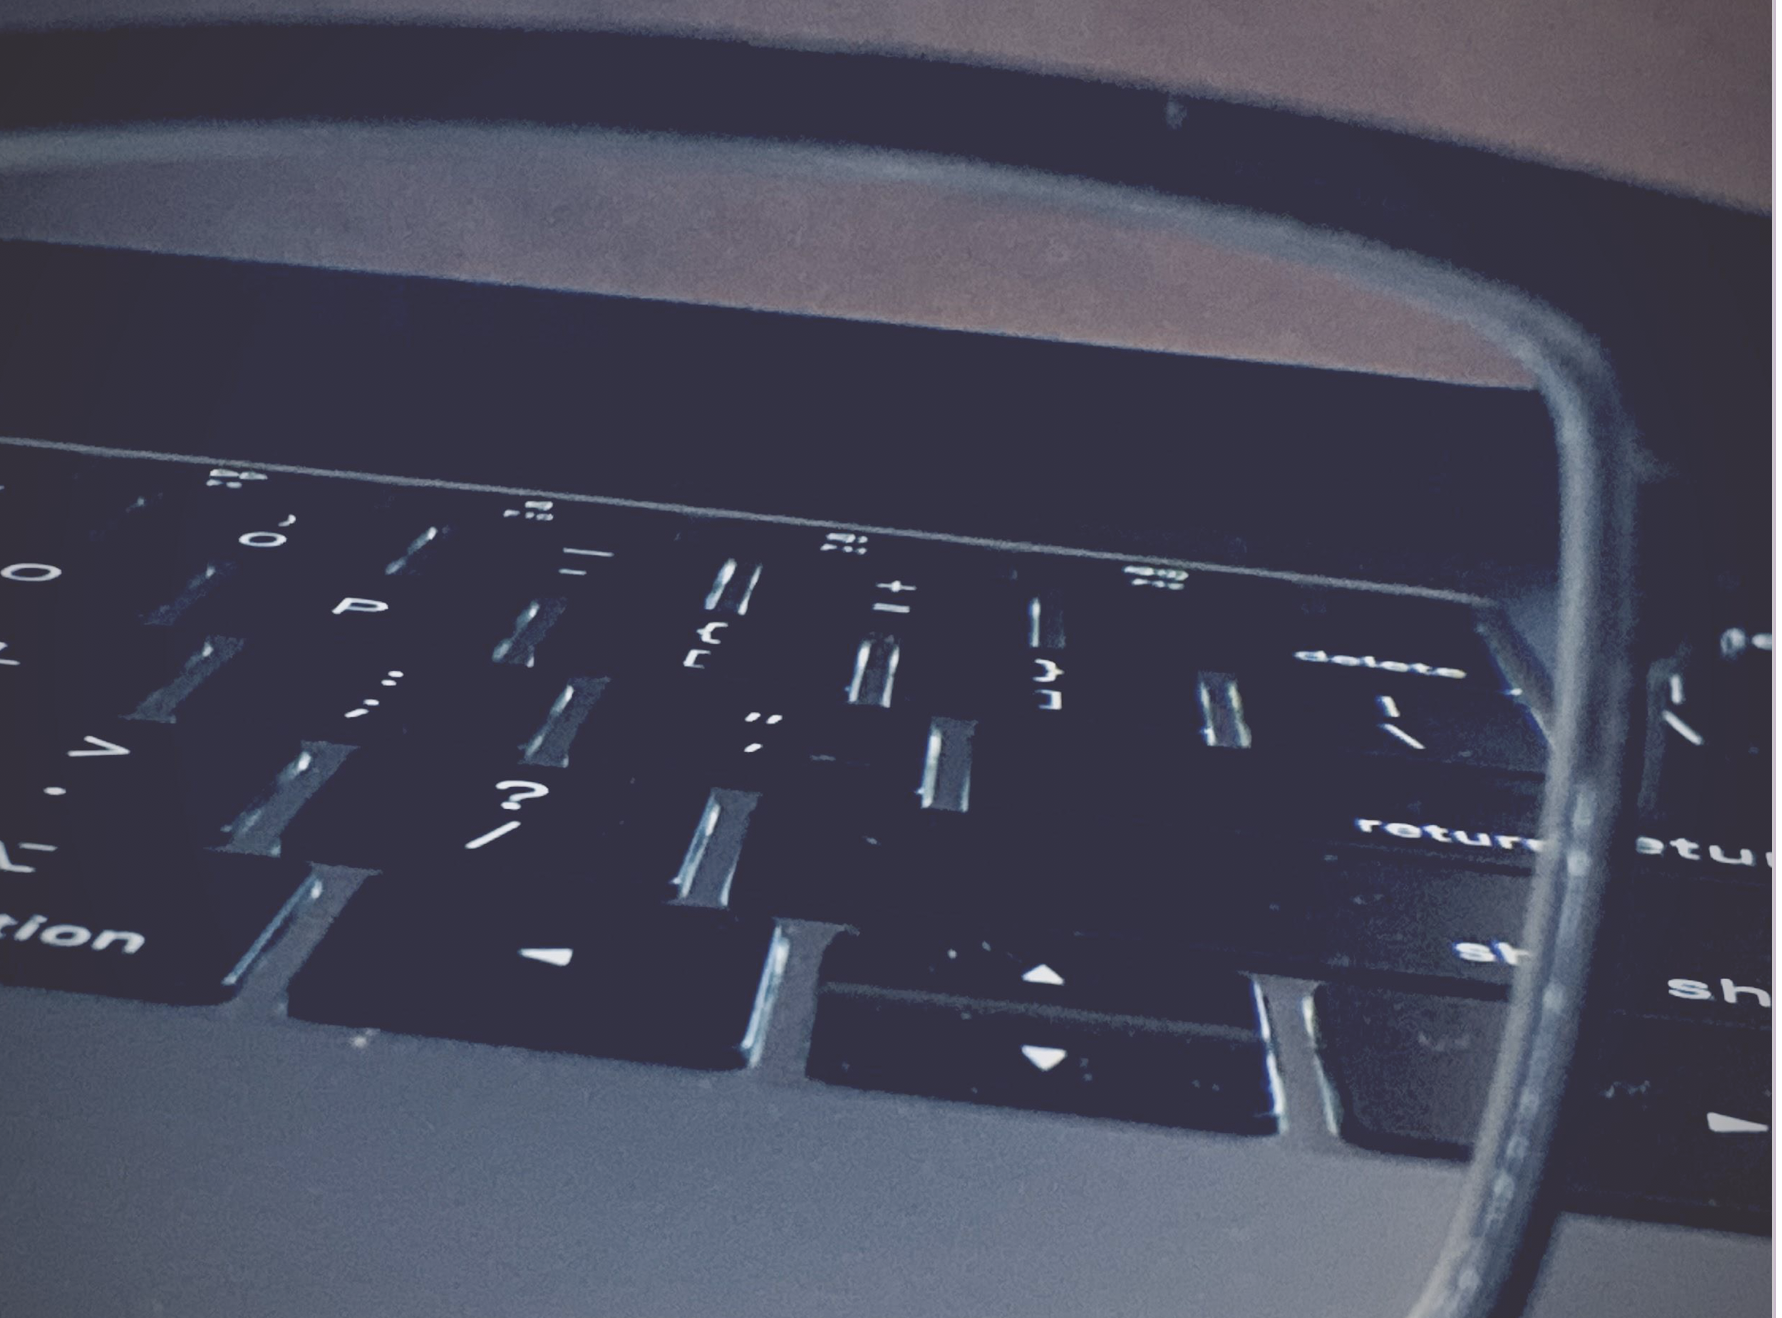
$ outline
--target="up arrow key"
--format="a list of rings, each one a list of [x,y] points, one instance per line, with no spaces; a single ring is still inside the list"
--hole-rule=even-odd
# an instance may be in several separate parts
[[[519,955],[525,958],[550,964],[559,967],[565,967],[569,965],[573,956],[573,948],[523,948],[519,950]]]
[[[1708,1112],[1706,1116],[1707,1124],[1712,1133],[1763,1133],[1769,1131],[1770,1125],[1725,1115],[1717,1112]]]
[[[1021,979],[1026,982],[1056,986],[1063,986],[1065,982],[1062,976],[1045,963],[1040,963],[1023,973]]]
[[[1052,1047],[1029,1045],[1022,1045],[1021,1051],[1028,1061],[1041,1071],[1049,1071],[1061,1063],[1067,1056],[1066,1050]]]

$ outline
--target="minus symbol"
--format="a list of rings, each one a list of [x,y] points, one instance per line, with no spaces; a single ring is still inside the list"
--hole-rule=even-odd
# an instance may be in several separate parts
[[[20,850],[29,850],[45,852],[55,852],[58,848],[54,845],[30,843],[19,843]]]
[[[557,569],[561,575],[583,576],[588,575],[587,571],[582,569],[564,568]]]
[[[892,604],[881,602],[875,602],[872,607],[876,611],[907,614],[911,612],[910,606]]]
[[[615,556],[615,552],[590,549],[565,547],[562,552],[566,554],[573,555],[610,558]]]

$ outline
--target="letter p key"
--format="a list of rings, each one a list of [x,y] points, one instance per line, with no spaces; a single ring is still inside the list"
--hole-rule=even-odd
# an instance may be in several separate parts
[[[388,603],[378,600],[355,597],[345,597],[330,611],[335,617],[348,612],[362,612],[373,613],[387,611],[390,607]]]

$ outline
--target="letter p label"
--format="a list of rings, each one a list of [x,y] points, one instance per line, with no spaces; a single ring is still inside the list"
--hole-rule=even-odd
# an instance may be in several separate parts
[[[385,602],[372,599],[353,597],[345,597],[330,611],[333,615],[338,616],[347,612],[362,612],[373,613],[387,611],[390,606]]]

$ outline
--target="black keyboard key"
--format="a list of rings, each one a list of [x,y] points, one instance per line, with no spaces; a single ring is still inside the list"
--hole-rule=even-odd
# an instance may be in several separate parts
[[[142,621],[151,626],[271,636],[299,633],[319,625],[325,612],[346,597],[383,599],[384,568],[410,539],[424,515],[407,509],[415,498],[383,486],[327,481],[276,473],[232,491],[227,480],[182,499],[179,553],[154,593],[135,600]]]
[[[1670,820],[1642,819],[1634,845],[1632,867],[1646,873],[1666,873],[1682,878],[1732,879],[1767,885],[1773,881],[1773,852],[1769,843],[1770,825],[1768,808],[1722,797],[1710,810],[1672,810]]]
[[[261,857],[113,848],[72,854],[59,876],[0,874],[0,983],[66,990],[176,1004],[214,1004],[233,996],[240,976],[296,907],[316,892],[304,866]]]
[[[628,753],[636,766],[734,789],[822,794],[832,800],[893,808],[914,803],[922,781],[931,720],[900,711],[815,700],[809,691],[790,693],[766,684],[748,684],[675,674],[650,682],[615,687],[614,692],[632,714],[625,724],[631,737]]]
[[[47,652],[65,616],[74,616],[85,604],[90,590],[78,572],[72,572],[56,559],[66,556],[41,550],[36,542],[27,540],[4,555],[0,565],[0,616],[6,620],[9,647],[15,653],[3,657],[19,660]]]
[[[1693,1209],[1717,1213],[1716,1224],[1752,1227],[1766,1215],[1769,1201],[1770,1037],[1768,1030],[1657,1020],[1614,1011],[1585,1024],[1568,1133],[1562,1134],[1562,1163],[1578,1207],[1685,1221]],[[1341,1134],[1359,1146],[1386,1151],[1464,1158],[1480,1123],[1506,1013],[1499,1004],[1325,985],[1314,996],[1320,1055],[1339,1104]]]
[[[587,731],[584,752],[601,739],[591,730],[613,721],[615,702],[602,703],[606,679],[568,679],[547,671],[491,664],[485,656],[453,657],[419,637],[414,644],[331,645],[317,638],[315,643],[251,641],[181,701],[174,716],[181,728],[220,738],[257,734],[295,736],[362,746],[423,745],[505,760],[515,766],[527,762],[528,746],[536,737],[543,762],[565,768],[571,750]],[[574,680],[593,697],[557,711],[554,707]]]
[[[1331,971],[1365,971],[1463,982],[1497,994],[1507,989],[1527,953],[1520,945],[1531,879],[1526,875],[1485,870],[1464,870],[1420,860],[1393,860],[1351,850],[1325,854],[1314,861],[1317,877],[1309,895],[1319,963]]]
[[[677,877],[706,807],[710,790],[702,783],[679,780],[635,780],[618,773],[584,773],[495,761],[480,768],[459,758],[374,749],[357,752],[281,832],[280,854],[313,861],[379,869],[435,870],[453,874],[523,874],[588,885],[606,901],[661,901],[675,894]]]
[[[1199,856],[1181,846],[1178,836],[1149,819],[1104,818],[1087,830],[1068,820],[1037,820],[1021,831],[992,827],[974,813],[913,810],[899,818],[854,816],[768,795],[752,817],[735,877],[732,900],[739,908],[853,924],[864,929],[1021,926],[1052,931],[1169,939],[1200,950],[1264,951],[1273,956],[1303,955],[1305,855],[1260,842],[1241,851]]]
[[[1312,586],[1238,574],[1112,563],[1082,567],[1072,590],[1072,648],[1084,656],[1117,655],[1166,670],[1194,667],[1242,674],[1293,666],[1335,670],[1364,682],[1381,680],[1410,688],[1423,683],[1501,690],[1504,679],[1477,628],[1477,611],[1463,603],[1351,589]]]
[[[819,802],[770,795],[753,811],[734,876],[731,903],[738,909],[789,917],[867,925],[887,923],[900,926],[985,910],[994,899],[985,891],[982,868],[973,861],[982,843],[978,832],[960,815],[905,816],[887,827],[884,821],[865,822],[847,811],[838,815]]]
[[[1639,808],[1643,817],[1698,823],[1724,797],[1742,798],[1760,812],[1768,806],[1771,757],[1769,692],[1772,667],[1768,625],[1760,631],[1731,626],[1697,640],[1648,666],[1645,688],[1645,730]]]
[[[290,986],[289,1013],[304,1020],[487,1043],[714,1069],[744,1066],[771,991],[773,929],[768,921],[743,920],[715,911],[670,906],[603,913],[570,889],[527,882],[524,877],[478,883],[378,875],[365,883]]]
[[[1771,1018],[1771,896],[1768,886],[1665,875],[1637,873],[1624,876],[1607,894],[1601,943],[1605,965],[1598,978],[1605,982],[1614,1007],[1638,1014],[1665,1016],[1696,1023],[1716,1022],[1767,1026]]]
[[[821,995],[808,1066],[810,1076],[832,1084],[938,1098],[1253,1135],[1275,1133],[1278,1121],[1261,1037],[1234,1028],[1198,1030],[1122,1020],[1097,1021],[1086,1015],[1061,1016],[952,1000],[934,1000],[831,987]]]
[[[1439,687],[1469,685],[1477,689],[1500,690],[1505,684],[1497,664],[1478,629],[1479,615],[1473,607],[1463,603],[1358,590],[1293,587],[1257,626],[1271,640],[1270,658],[1281,663],[1333,671],[1363,682],[1397,682],[1402,691],[1422,690],[1425,683]],[[1228,596],[1242,613],[1254,612],[1250,589],[1227,577]]]
[[[141,848],[145,853],[229,844],[231,825],[275,790],[279,779],[305,752],[297,739],[188,739],[177,726],[145,720],[69,720],[62,731],[13,744],[0,786],[0,841],[29,840],[66,846],[104,841]]]
[[[826,984],[948,995],[977,1000],[1220,1025],[1255,1033],[1261,1026],[1253,981],[1236,972],[1183,966],[1179,945],[1018,932],[938,938],[840,935],[829,945],[820,974]]]
[[[1461,685],[1370,683],[1307,665],[1298,671],[1231,680],[1239,692],[1243,717],[1257,749],[1389,755],[1420,763],[1449,763],[1536,773],[1545,771],[1546,742],[1528,707],[1515,697]]]
[[[1340,1134],[1353,1144],[1381,1151],[1464,1158],[1477,1131],[1501,1033],[1504,1009],[1497,1004],[1326,984],[1314,993],[1315,1025],[1322,1064],[1338,1104]]]
[[[1648,1201],[1646,1214],[1663,1217],[1690,1206],[1727,1215],[1724,1224],[1766,1229],[1771,1197],[1771,1055],[1769,1030],[1694,1025],[1614,1014],[1605,1024],[1586,1064],[1591,1077],[1571,1135],[1568,1164],[1572,1186],[1584,1194],[1610,1200],[1609,1206],[1627,1212],[1627,1200]]]
[[[1539,828],[1543,783],[1541,778],[1438,765],[1418,766],[1372,757],[1362,759],[1313,762],[1280,777],[1281,790],[1299,794],[1281,799],[1298,807],[1281,815],[1309,836],[1370,846],[1395,855],[1420,856],[1442,863],[1471,866],[1486,864],[1532,869],[1542,845]]]

